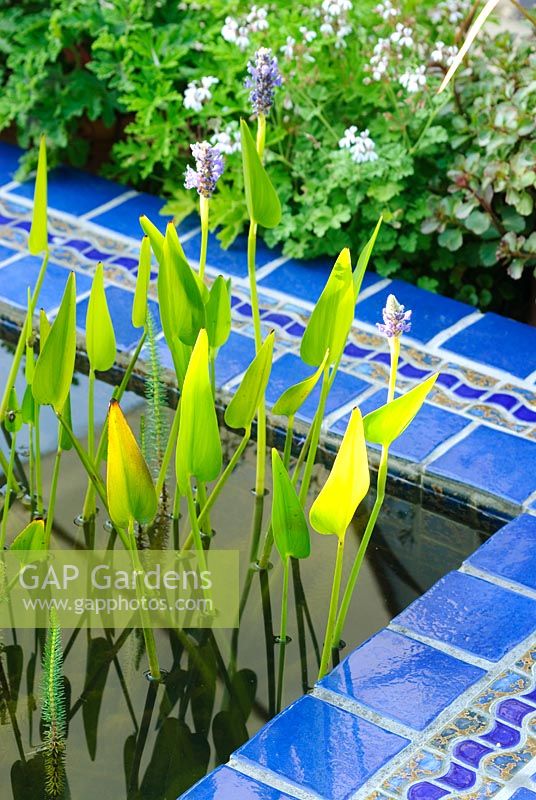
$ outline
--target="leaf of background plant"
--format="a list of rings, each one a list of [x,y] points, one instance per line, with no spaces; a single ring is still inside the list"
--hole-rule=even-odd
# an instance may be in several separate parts
[[[265,228],[275,228],[281,220],[281,205],[277,194],[259,157],[253,137],[246,122],[242,119],[240,124],[241,132],[241,143],[246,203],[250,219]]]
[[[26,387],[23,397],[21,408],[22,420],[24,424],[33,424],[35,421],[35,403],[32,391],[32,387],[29,383]]]
[[[240,384],[226,409],[224,417],[226,424],[234,429],[247,428],[251,425],[264,395],[272,367],[273,348],[275,335],[272,330],[265,340],[256,356],[248,367]]]
[[[276,415],[281,415],[289,417],[294,416],[299,409],[314,389],[325,368],[329,355],[329,350],[327,350],[322,362],[316,371],[309,377],[295,384],[284,391],[277,400],[272,409],[272,413]]]
[[[166,338],[176,336],[186,345],[194,345],[199,332],[205,325],[205,309],[197,280],[188,263],[182,258],[178,249],[172,231],[174,226],[170,225],[167,230],[164,242],[164,255],[158,276],[158,294],[162,324]]]
[[[181,398],[179,434],[176,449],[176,471],[179,488],[182,494],[186,494],[186,489],[190,476],[194,476],[200,481],[210,481],[217,477],[221,469],[222,461],[221,445],[217,418],[209,375],[208,338],[206,330],[202,329],[199,334],[188,365]]]
[[[357,264],[353,273],[354,297],[354,303],[357,302],[360,292],[363,280],[376,240],[383,220],[383,216],[380,217],[372,235],[360,253]]]
[[[442,93],[459,67],[474,40],[487,19],[499,2],[499,0],[489,0],[479,14],[468,32],[463,44],[454,58],[438,90],[438,94]]]
[[[48,319],[45,311],[41,307],[39,315],[39,335],[40,339],[39,344],[40,348],[40,352],[43,350],[45,343],[51,328],[51,324]]]
[[[128,528],[130,521],[135,520],[141,524],[150,522],[154,518],[157,508],[157,500],[152,477],[138,445],[118,402],[112,399],[108,414],[108,441],[106,486],[109,512],[114,525],[124,529]]]
[[[139,220],[142,229],[145,235],[149,237],[151,246],[159,265],[161,265],[163,260],[163,254],[164,236],[158,228],[151,221],[146,215],[142,215]]]
[[[208,300],[205,306],[206,322],[206,326],[210,347],[217,348],[223,346],[229,337],[231,330],[231,313],[230,290],[230,282],[225,280],[220,274],[215,280],[210,290]]]
[[[61,413],[69,393],[74,371],[76,348],[76,292],[75,275],[71,272],[69,276],[57,316],[51,327],[44,346],[37,360],[32,387],[33,395],[36,402],[42,405],[52,405],[57,413]]]
[[[132,321],[133,327],[137,328],[144,327],[146,323],[148,290],[150,278],[151,266],[151,243],[149,238],[146,234],[142,239],[138,267],[135,292],[132,310]]]
[[[43,519],[36,519],[29,523],[14,539],[9,549],[11,550],[34,551],[41,551],[45,550],[45,527]]]
[[[104,285],[103,265],[100,261],[94,274],[86,317],[86,347],[91,369],[99,371],[106,371],[112,367],[116,358],[116,340],[113,325],[108,306]]]
[[[364,419],[365,438],[370,442],[389,446],[408,426],[417,414],[436,381],[439,373],[435,373],[423,382],[401,396],[373,411],[366,415]]]
[[[86,660],[86,671],[84,689],[84,701],[82,708],[83,725],[90,758],[93,762],[96,756],[98,724],[103,695],[111,662],[111,644],[103,637],[89,637]]]
[[[32,255],[36,255],[48,249],[47,220],[47,167],[46,144],[44,134],[40,140],[39,152],[34,194],[34,198],[32,220],[28,241],[28,247],[29,251]]]
[[[33,349],[33,337],[34,339],[33,328],[32,299],[31,289],[29,285],[27,288],[27,301],[25,325],[25,330],[24,332],[26,345],[25,374],[26,383],[30,385],[33,381],[33,377],[35,368],[35,363]]]
[[[329,349],[329,361],[331,365],[337,362],[344,348],[348,334],[354,318],[355,301],[350,252],[346,247],[340,254],[310,317],[301,342],[300,353],[305,363],[317,367],[322,363],[327,349]]]
[[[58,430],[58,445],[61,450],[67,451],[72,449],[73,445],[72,440],[64,427],[60,422]],[[61,415],[72,432],[73,429],[72,423],[71,402],[71,398],[69,394]]]
[[[310,522],[314,529],[321,534],[335,534],[342,539],[360,503],[368,492],[370,481],[367,453],[361,412],[358,408],[354,408],[338,452],[327,480],[313,504],[310,511]]]
[[[23,422],[21,410],[19,407],[16,391],[14,387],[13,387],[10,392],[8,401],[7,412],[4,418],[4,428],[10,433],[16,433],[21,429]]]
[[[275,543],[282,560],[291,557],[302,559],[310,556],[310,539],[308,526],[302,506],[291,479],[276,449],[272,448],[272,457],[273,494],[271,520]]]

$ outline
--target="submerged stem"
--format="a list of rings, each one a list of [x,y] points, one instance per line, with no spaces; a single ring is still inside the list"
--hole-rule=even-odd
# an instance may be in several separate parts
[[[287,627],[288,594],[290,557],[288,555],[284,560],[283,582],[281,606],[281,617],[279,638],[280,650],[279,655],[278,676],[276,706],[276,714],[281,710],[285,660],[287,637],[286,633]]]
[[[11,441],[10,454],[6,479],[6,491],[2,513],[2,518],[0,530],[0,552],[4,548],[6,539],[8,515],[10,504],[10,499],[12,488],[12,482],[15,458],[16,442],[16,433],[13,432]]]
[[[318,681],[327,674],[332,647],[333,633],[336,620],[342,573],[344,549],[344,537],[338,537],[336,560],[330,602],[328,617],[320,666],[319,670]]]

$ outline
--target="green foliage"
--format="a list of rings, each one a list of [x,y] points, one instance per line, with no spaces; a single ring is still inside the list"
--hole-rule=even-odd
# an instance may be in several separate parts
[[[61,630],[56,613],[51,611],[43,656],[43,668],[41,686],[42,699],[43,745],[45,762],[46,790],[48,798],[59,798],[63,796],[65,781],[65,770],[64,766],[65,752],[66,718],[66,709],[63,670],[63,657],[61,637]]]
[[[273,496],[271,520],[274,536],[274,542],[283,561],[289,557],[305,559],[310,555],[310,542],[309,531],[303,508],[289,475],[276,449],[272,449]]]
[[[62,159],[78,165],[89,163],[124,181],[171,197],[167,208],[180,219],[195,210],[196,197],[183,189],[183,174],[192,140],[222,136],[228,151],[225,175],[211,204],[211,222],[226,247],[247,224],[241,157],[236,151],[240,118],[247,114],[246,63],[258,45],[270,46],[278,56],[285,82],[269,120],[265,162],[282,205],[282,223],[262,233],[269,244],[283,243],[285,255],[302,258],[334,256],[350,243],[353,249],[363,248],[380,213],[385,217],[375,248],[374,267],[382,276],[398,275],[428,289],[440,291],[478,305],[521,314],[526,306],[526,283],[512,281],[535,267],[533,143],[536,65],[530,42],[506,33],[491,37],[485,27],[454,80],[455,94],[435,95],[447,68],[446,56],[438,55],[437,42],[452,46],[461,38],[444,7],[433,2],[401,4],[401,14],[385,20],[374,10],[378,0],[355,1],[345,20],[351,29],[342,47],[336,33],[321,33],[322,17],[315,16],[318,0],[307,0],[299,6],[280,0],[268,6],[268,30],[250,32],[244,49],[221,36],[227,15],[244,23],[244,6],[236,0],[178,4],[171,0],[119,0],[93,4],[78,0],[40,0],[27,4],[9,2],[0,13],[3,34],[0,38],[0,129],[13,125],[24,148],[36,143],[44,130],[52,163]],[[414,46],[391,47],[382,80],[375,80],[371,62],[377,42],[388,39],[399,21],[412,27]],[[379,158],[358,164],[339,142],[350,125],[369,130]],[[196,105],[186,101],[187,85],[209,75],[217,78],[208,98]],[[399,79],[422,64],[427,83],[408,93]],[[35,165],[34,152],[23,157],[22,175]],[[317,36],[304,39],[303,26]],[[469,13],[471,2],[461,6]]]
[[[147,310],[146,320],[149,363],[149,369],[145,386],[145,393],[147,404],[147,409],[144,419],[144,442],[143,453],[154,477],[158,474],[161,465],[169,430],[165,409],[166,391],[162,377],[162,368],[159,349],[156,338],[156,327],[151,311]]]

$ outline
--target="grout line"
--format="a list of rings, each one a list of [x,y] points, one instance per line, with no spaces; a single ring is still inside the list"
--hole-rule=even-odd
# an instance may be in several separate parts
[[[446,453],[456,445],[467,438],[480,424],[480,421],[475,421],[473,417],[464,428],[442,442],[427,456],[419,463],[424,474],[428,465]],[[459,416],[464,416],[466,415],[459,414]]]
[[[449,339],[469,327],[484,316],[481,311],[474,311],[439,333],[428,342],[426,346],[433,348],[441,346]]]
[[[9,192],[13,191],[12,190],[17,188],[22,185],[21,183],[15,180],[13,180],[9,182],[5,184],[4,184],[0,187],[2,191]]]
[[[486,671],[490,671],[495,667],[496,663],[489,660],[472,654],[454,645],[446,643],[432,637],[417,632],[392,620],[387,627],[388,629],[425,644],[431,646],[435,649],[473,666],[477,667]]]
[[[286,793],[299,800],[326,800],[324,797],[311,790],[299,786],[278,773],[268,768],[254,762],[244,756],[233,754],[228,762],[228,766],[243,774],[256,780],[270,787]]]
[[[379,391],[379,386],[375,384],[365,389],[358,395],[354,396],[351,400],[335,409],[329,414],[325,416],[321,428],[326,430],[336,423],[340,419],[352,411],[354,407],[358,406]],[[344,373],[348,375],[353,373]]]
[[[271,273],[280,266],[281,266],[291,260],[289,256],[282,256],[271,261],[256,271],[256,279],[258,283],[265,277]]]
[[[521,584],[491,573],[486,570],[476,567],[466,561],[457,571],[470,575],[507,590],[536,601],[536,590],[531,589]]]
[[[389,286],[392,282],[392,279],[381,279],[374,283],[370,286],[360,292],[359,297],[357,304],[357,309],[359,306],[359,302],[363,301],[369,298]]]
[[[523,380],[529,384],[536,384],[536,370],[534,370],[534,371],[525,377]]]
[[[28,256],[28,253],[18,251],[0,263],[0,270],[9,265]]]
[[[360,717],[375,725],[380,727],[389,732],[404,738],[412,742],[416,735],[417,731],[379,712],[377,712],[365,706],[358,701],[317,685],[313,689],[309,694],[335,707]]]
[[[126,201],[135,197],[138,196],[138,192],[131,190],[126,190],[109,201],[98,206],[83,214],[78,217],[81,221],[91,220],[92,217],[98,216],[121,205]],[[52,206],[50,210],[55,210]]]
[[[529,506],[533,504],[536,499],[536,490],[530,494],[526,499],[523,504],[523,508],[529,513],[535,513],[534,509],[530,508],[525,508],[525,506]]]

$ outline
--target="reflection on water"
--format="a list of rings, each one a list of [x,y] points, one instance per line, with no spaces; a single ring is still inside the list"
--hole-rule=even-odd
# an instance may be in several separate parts
[[[280,615],[281,569],[276,557],[269,573],[255,573],[239,634],[223,630],[156,631],[161,666],[169,673],[161,686],[146,681],[143,637],[138,630],[63,630],[64,666],[68,727],[66,758],[67,787],[63,796],[84,800],[97,797],[131,800],[173,800],[210,769],[222,762],[275,713],[275,675],[279,645],[276,640]],[[402,500],[389,496],[352,603],[345,634],[349,650],[365,640],[476,548],[486,535]],[[43,758],[41,751],[39,688],[44,632],[4,630],[0,675],[0,785],[3,798],[45,800]],[[334,537],[312,535],[312,557],[294,572],[289,613],[284,705],[297,697],[315,682],[327,611],[335,551]],[[242,582],[246,576],[255,464],[253,445],[247,449],[244,462],[237,468],[212,516],[216,548],[240,549]],[[103,547],[111,535],[101,514],[92,530],[72,524],[79,512],[86,481],[74,453],[65,453],[54,537],[55,547],[82,546],[94,540]],[[173,535],[167,518],[162,518],[158,527],[139,541],[142,547],[168,547]],[[367,516],[363,508],[347,539],[346,575],[357,549]],[[131,396],[128,401],[132,428],[139,429],[139,399]],[[237,446],[235,436],[224,433],[227,459]],[[73,404],[85,396],[85,377],[79,376],[80,387],[74,389]],[[44,459],[45,486],[49,485],[53,456]],[[325,477],[322,466],[317,468],[312,492]],[[11,534],[18,528],[15,513]]]

